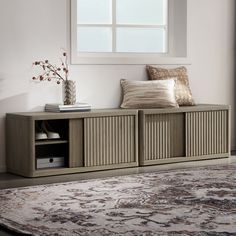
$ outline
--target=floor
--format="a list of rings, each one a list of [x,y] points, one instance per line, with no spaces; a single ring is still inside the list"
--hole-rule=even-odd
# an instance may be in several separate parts
[[[153,166],[143,167],[131,168],[114,170],[106,171],[94,172],[86,173],[82,173],[70,175],[56,176],[36,178],[26,178],[11,174],[7,173],[0,173],[0,189],[20,187],[30,186],[37,185],[55,183],[65,182],[70,181],[74,181],[86,179],[102,178],[115,176],[135,174],[139,173],[152,172],[166,170],[186,168],[197,167],[211,165],[218,165],[236,163],[236,153],[232,153],[234,154],[228,159],[217,159],[204,161],[200,161],[180,163],[169,164]],[[20,234],[15,234],[0,227],[0,236],[18,235]]]

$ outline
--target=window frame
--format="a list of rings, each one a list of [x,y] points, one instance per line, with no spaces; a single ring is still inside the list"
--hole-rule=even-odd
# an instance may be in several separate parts
[[[173,2],[174,0],[167,0],[167,4],[166,27],[166,43],[165,41],[166,48],[166,52],[160,53],[138,53],[134,52],[130,53],[122,52],[99,52],[95,53],[83,52],[78,53],[77,50],[77,0],[71,0],[71,64],[82,64],[111,65],[122,64],[129,65],[147,64],[190,64],[186,61],[187,57],[173,57],[170,55],[170,51],[172,48],[173,41],[172,30],[172,26],[168,24],[173,21],[172,16]],[[112,43],[113,51],[115,46],[114,41],[116,38],[115,34],[117,26],[119,26],[116,22],[116,14],[113,13],[116,12],[115,0],[111,0],[113,1],[112,8],[112,24],[108,26],[111,27],[112,25],[112,35],[113,41]],[[136,25],[132,24],[131,26],[134,28],[139,26],[144,28],[150,26],[140,25]],[[88,25],[93,27],[97,24],[82,24],[84,25]],[[121,24],[122,27],[128,27],[128,25]],[[105,24],[99,24],[96,26],[107,25]],[[157,25],[154,26],[157,27]]]

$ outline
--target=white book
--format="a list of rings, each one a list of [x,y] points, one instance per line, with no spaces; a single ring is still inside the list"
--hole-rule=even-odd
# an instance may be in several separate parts
[[[90,109],[81,110],[75,109],[77,110],[44,110],[47,112],[64,113],[69,112],[88,112],[92,110]]]
[[[77,103],[73,105],[67,105],[55,103],[51,103],[53,104],[47,104],[46,103],[45,108],[55,108],[62,109],[77,108],[91,108],[91,105],[90,105],[86,103]]]
[[[77,112],[81,111],[80,112],[90,111],[91,109],[91,107],[80,107],[64,108],[51,108],[45,107],[45,111],[50,112],[74,112],[79,111]]]
[[[82,108],[60,108],[62,109],[56,108],[45,108],[45,110],[50,111],[48,110],[62,111],[66,111],[81,110],[91,110],[91,108],[89,107],[86,107]]]
[[[92,106],[86,103],[77,103],[73,105],[67,105],[56,103],[52,103],[50,104],[46,104],[45,107],[45,111],[50,112],[79,112],[83,112],[90,111]]]

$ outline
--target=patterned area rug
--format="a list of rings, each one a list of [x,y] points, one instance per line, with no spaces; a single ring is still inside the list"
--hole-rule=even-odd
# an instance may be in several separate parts
[[[236,235],[236,164],[227,166],[215,166],[159,172],[109,178],[39,186],[4,190],[0,190],[0,224],[14,231],[32,235],[64,235],[68,236],[79,235],[99,236],[126,235],[144,236],[159,235],[183,235],[200,236],[204,235],[215,236]]]

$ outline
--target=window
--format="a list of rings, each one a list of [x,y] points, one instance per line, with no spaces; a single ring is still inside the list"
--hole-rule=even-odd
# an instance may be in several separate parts
[[[92,52],[90,53],[103,52],[112,53],[117,52],[126,53],[162,53],[166,52],[167,31],[167,0],[77,0],[77,51],[80,52]]]
[[[72,63],[91,64],[135,64],[150,63],[144,59],[149,58],[165,57],[169,55],[173,47],[173,35],[169,30],[174,27],[169,25],[169,21],[173,22],[169,16],[173,0],[72,0],[72,39],[71,43],[72,57]],[[181,2],[182,0],[177,0]]]

